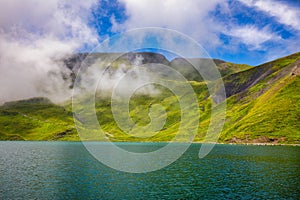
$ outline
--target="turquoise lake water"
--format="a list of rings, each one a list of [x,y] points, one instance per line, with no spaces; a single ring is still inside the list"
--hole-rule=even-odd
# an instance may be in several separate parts
[[[300,147],[284,146],[254,146],[232,145],[217,145],[209,155],[200,160],[198,154],[201,144],[193,144],[181,158],[172,164],[158,171],[142,174],[136,174],[126,173],[114,170],[102,164],[91,156],[80,142],[0,142],[0,199],[134,199],[300,199]],[[163,143],[120,143],[119,146],[135,151],[152,151],[163,146]]]

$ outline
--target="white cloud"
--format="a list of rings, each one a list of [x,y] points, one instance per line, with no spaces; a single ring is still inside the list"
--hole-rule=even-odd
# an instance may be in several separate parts
[[[75,1],[71,0],[52,0],[48,1],[38,0],[0,0],[1,5],[0,10],[0,103],[5,101],[46,95],[52,97],[52,100],[57,100],[68,95],[67,90],[69,82],[54,74],[69,73],[66,68],[56,61],[63,55],[69,54],[86,45],[98,44],[99,39],[97,33],[88,23],[92,8],[98,5],[98,0]],[[114,31],[121,31],[133,28],[148,27],[164,27],[177,30],[190,36],[211,50],[224,44],[219,37],[220,32],[232,36],[234,43],[227,46],[237,45],[242,42],[250,49],[264,49],[264,42],[273,41],[278,42],[280,49],[275,46],[274,51],[294,51],[299,47],[299,43],[295,39],[285,40],[267,28],[260,29],[254,26],[234,27],[233,21],[220,22],[217,16],[211,14],[218,6],[222,6],[221,12],[230,14],[231,10],[227,0],[187,0],[119,0],[125,7],[125,11],[128,18],[121,25],[111,16]],[[295,8],[278,1],[264,0],[240,0],[250,7],[263,11],[274,17],[281,23],[300,31],[300,15]],[[286,48],[280,48],[285,44]]]
[[[52,98],[52,100],[60,100],[68,95],[67,91],[69,83],[68,80],[64,80],[61,75],[63,73],[69,73],[62,63],[56,61],[65,55],[71,53],[85,45],[97,43],[98,37],[95,31],[88,25],[88,21],[92,7],[96,6],[97,0],[78,1],[66,0],[53,0],[49,1],[35,0],[1,0],[0,15],[0,104],[6,101],[39,96],[47,96]]]
[[[112,18],[114,32],[115,31],[126,30],[134,28],[149,27],[163,27],[177,30],[194,38],[203,44],[214,46],[220,42],[217,35],[219,27],[218,28],[209,13],[214,10],[218,4],[222,4],[227,3],[222,0],[212,0],[208,1],[202,0],[193,1],[179,0],[166,0],[162,1],[158,0],[118,0],[124,5],[128,18],[123,24],[119,24]]]
[[[235,37],[237,39],[242,43],[243,43],[248,46],[250,50],[258,49],[262,49],[262,44],[268,41],[273,40],[273,41],[282,39],[281,38],[281,37],[270,31],[266,28],[258,29],[257,27],[248,25],[247,26],[239,27],[234,27],[229,30],[230,31],[225,32],[225,34]]]
[[[261,27],[254,25],[236,25],[232,13],[234,10],[231,8],[228,0],[197,1],[173,0],[167,0],[163,1],[155,0],[119,0],[125,7],[125,11],[128,18],[121,24],[117,23],[114,17],[110,18],[113,25],[113,31],[122,31],[134,28],[147,27],[162,27],[174,29],[190,36],[196,40],[211,52],[216,51],[216,48],[222,46],[224,48],[239,48],[238,45],[242,43],[246,45],[249,50],[266,50],[265,42],[281,42],[284,40],[276,32],[272,32],[268,27]],[[254,6],[266,12],[289,25],[299,28],[297,20],[291,19],[299,15],[287,5],[280,3],[274,4],[270,1],[239,0],[251,7]],[[223,22],[222,19],[212,13],[216,10],[217,6],[221,6],[220,11],[230,19]],[[231,43],[226,46],[220,38],[220,33],[232,36]]]
[[[300,30],[300,16],[299,7],[297,8],[290,6],[279,1],[265,0],[239,0],[248,6],[250,7],[254,7],[257,9],[267,13],[271,16],[276,18],[278,22],[292,27],[296,30]]]

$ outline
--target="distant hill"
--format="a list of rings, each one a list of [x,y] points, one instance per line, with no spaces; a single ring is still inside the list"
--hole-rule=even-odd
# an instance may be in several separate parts
[[[227,62],[219,60],[214,60],[220,72],[225,85],[227,100],[227,114],[226,122],[218,142],[233,143],[280,143],[300,144],[300,52],[255,67]],[[73,115],[70,102],[66,102],[62,105],[56,105],[44,98],[34,98],[32,99],[5,103],[0,109],[0,140],[70,140],[75,141],[79,140],[74,124]],[[162,95],[155,98],[150,96],[138,95],[133,96],[130,107],[133,120],[140,125],[145,125],[149,122],[148,111],[149,105],[159,103],[163,105],[168,113],[166,124],[159,134],[148,138],[138,138],[125,134],[114,121],[110,109],[110,99],[98,98],[96,104],[96,109],[99,122],[107,133],[107,137],[114,141],[168,141],[173,138],[179,126],[180,116],[180,108],[176,99],[170,91],[163,90]],[[199,102],[201,119],[199,123],[198,132],[195,141],[203,141],[210,119],[211,98],[201,77],[195,75],[196,71],[186,60],[196,63],[205,59],[196,58],[188,59],[177,58],[169,62],[163,55],[155,53],[140,53],[125,54],[119,61],[131,66],[136,64],[135,58],[141,56],[140,64],[153,63],[165,64],[181,72],[191,84],[198,96]],[[76,71],[87,54],[78,54],[70,57],[64,61],[69,69]],[[107,57],[111,54],[93,54],[96,61],[100,56]]]
[[[143,65],[152,63],[165,65],[175,69],[183,75],[187,80],[192,81],[203,81],[202,77],[199,74],[194,67],[198,68],[202,65],[211,65],[211,59],[199,58],[176,58],[170,61],[167,60],[164,55],[158,53],[148,52],[138,52],[134,53],[133,52],[129,53],[93,53],[91,54],[83,53],[71,55],[64,59],[63,61],[68,68],[72,71],[71,75],[73,82],[75,79],[75,75],[80,67],[87,67],[93,64],[98,60],[102,61],[113,60],[114,62],[109,65],[112,69],[116,69],[120,63],[130,66],[139,65]],[[213,59],[214,64],[215,63],[221,74],[223,76],[231,74],[248,69],[253,67],[245,64],[236,64],[228,62],[223,61],[218,59]],[[86,62],[82,65],[81,65],[83,61]],[[72,83],[71,87],[74,85]]]
[[[183,75],[184,75],[187,80],[194,81],[203,81],[202,77],[198,75],[200,73],[196,71],[195,67],[199,67],[202,65],[208,65],[212,64],[210,59],[196,58],[175,58],[170,62],[170,66],[178,71]],[[236,64],[216,59],[213,59],[213,61],[219,70],[220,73],[222,77],[227,75],[232,74],[252,68],[253,67],[245,64]]]

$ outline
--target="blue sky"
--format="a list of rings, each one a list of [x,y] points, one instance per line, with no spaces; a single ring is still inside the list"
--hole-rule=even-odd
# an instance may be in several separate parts
[[[100,41],[117,33],[135,28],[149,27],[149,26],[170,28],[183,33],[193,38],[201,44],[209,53],[211,57],[217,58],[238,63],[244,63],[255,65],[292,53],[300,51],[300,14],[296,11],[300,10],[300,2],[296,0],[292,1],[260,0],[227,0],[197,1],[180,1],[169,0],[165,1],[147,0],[140,1],[128,0],[112,0],[108,1],[102,0],[97,6],[92,8],[92,16],[89,22],[91,26],[95,28],[100,37]]]
[[[66,69],[57,61],[77,52],[90,51],[106,39],[116,34],[125,32],[132,29],[148,27],[168,28],[182,33],[192,38],[203,46],[211,57],[233,62],[257,65],[293,53],[300,51],[300,0],[165,0],[51,0],[47,1],[37,0],[4,0],[0,8],[0,86],[0,103],[8,100],[28,98],[48,94],[53,94],[52,100],[57,101],[59,97],[68,96],[69,86],[63,79],[51,79],[48,74],[64,74]],[[191,55],[190,47],[186,49],[184,57]]]

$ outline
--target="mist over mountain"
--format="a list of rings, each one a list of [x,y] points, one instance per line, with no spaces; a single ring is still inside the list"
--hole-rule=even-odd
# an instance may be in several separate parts
[[[255,67],[227,62],[219,60],[214,60],[221,74],[226,90],[227,103],[226,122],[218,142],[249,143],[300,143],[300,129],[299,125],[300,115],[300,97],[298,91],[300,87],[300,52]],[[0,107],[0,139],[8,140],[80,140],[74,125],[71,104],[70,100],[59,104],[52,103],[46,98],[35,98],[26,100],[9,102]],[[161,103],[167,112],[167,120],[162,130],[155,136],[143,139],[129,135],[123,132],[114,121],[111,111],[111,98],[102,98],[100,92],[96,97],[96,112],[99,122],[107,133],[106,137],[113,141],[168,141],[173,138],[179,125],[180,117],[180,108],[175,96],[164,88],[156,87],[151,88],[160,91],[156,96],[151,96],[149,90],[139,93],[133,94],[130,103],[130,112],[134,121],[138,124],[145,125],[149,123],[148,109],[152,104]],[[106,79],[111,81],[106,88],[111,88],[111,83],[121,77],[121,75],[133,71],[136,75],[141,68],[149,68],[151,74],[151,62],[155,70],[155,65],[162,63],[180,72],[192,86],[197,96],[200,110],[200,118],[198,130],[195,141],[203,142],[210,120],[211,105],[214,101],[201,77],[195,75],[197,71],[190,65],[207,60],[200,58],[193,58],[187,59],[179,58],[169,61],[162,55],[157,53],[138,53],[122,54],[115,62],[101,65],[108,68]],[[71,80],[68,90],[72,89],[76,73],[88,54],[76,54],[62,60],[70,71],[67,78]],[[87,75],[94,74],[93,65],[113,54],[105,54],[97,53],[91,55],[88,65],[84,65]],[[129,75],[128,84],[135,84],[139,77],[133,76],[132,81]],[[160,71],[160,78],[169,79],[170,77]],[[215,84],[216,95],[218,92],[218,80],[212,80]],[[91,137],[90,140],[102,140],[97,137]],[[141,74],[145,80],[145,74]],[[112,57],[121,55],[116,54]]]
[[[128,71],[132,66],[137,66],[142,67],[147,65],[148,69],[153,71],[166,77],[169,74],[164,74],[164,71],[155,71],[155,64],[163,65],[171,68],[175,70],[179,73],[183,75],[188,81],[203,81],[203,79],[197,70],[197,68],[202,68],[206,70],[215,67],[212,65],[216,65],[222,76],[228,75],[240,71],[253,67],[245,64],[236,64],[223,61],[218,59],[196,58],[175,58],[171,61],[167,60],[165,56],[159,53],[149,52],[132,52],[128,53],[94,53],[90,54],[86,53],[74,54],[68,57],[63,60],[67,68],[71,70],[70,78],[72,79],[72,83],[74,82],[76,74],[82,65],[82,70],[91,66],[97,62],[109,62],[108,64],[101,67],[111,71],[111,73],[117,73],[118,69],[122,69],[124,73]],[[70,84],[70,88],[72,88],[74,84]],[[82,62],[85,62],[83,67]],[[126,70],[123,66],[126,65]],[[111,56],[114,59],[110,59]]]

